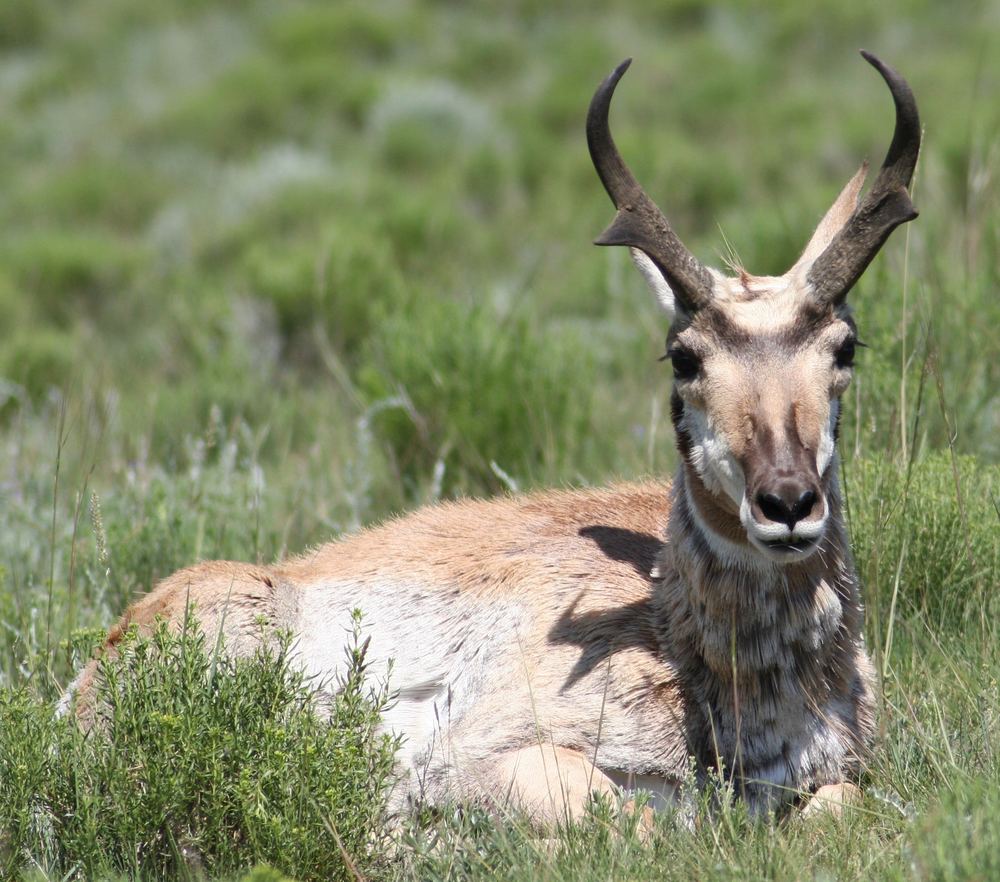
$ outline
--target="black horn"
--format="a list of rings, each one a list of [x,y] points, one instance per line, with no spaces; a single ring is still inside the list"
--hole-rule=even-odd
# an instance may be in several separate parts
[[[908,84],[897,72],[870,53],[862,51],[862,55],[882,76],[889,88],[895,104],[896,116],[894,135],[882,166],[869,192],[827,247],[815,260],[806,275],[815,295],[822,302],[835,305],[843,300],[894,229],[901,224],[914,219],[918,214],[911,201],[908,190],[916,166],[921,140],[921,126],[915,98]]]
[[[686,248],[674,232],[661,211],[646,194],[624,162],[612,138],[608,120],[610,104],[617,84],[631,63],[631,59],[625,59],[599,86],[590,103],[586,126],[588,145],[595,168],[617,211],[614,221],[594,243],[600,245],[622,245],[638,248],[650,258],[666,279],[680,305],[688,312],[694,312],[711,300],[713,285],[711,273]]]

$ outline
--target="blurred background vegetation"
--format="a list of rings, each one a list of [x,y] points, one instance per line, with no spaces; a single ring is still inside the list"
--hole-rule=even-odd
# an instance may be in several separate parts
[[[170,2],[7,0],[0,10],[0,505],[8,599],[23,622],[45,581],[76,587],[78,543],[94,551],[93,523],[104,506],[108,554],[135,558],[105,603],[65,601],[69,626],[102,621],[167,570],[201,556],[228,555],[266,560],[435,497],[670,472],[675,461],[666,408],[670,371],[658,361],[666,326],[622,250],[589,245],[612,215],[587,155],[581,122],[594,85],[625,55],[636,59],[616,101],[614,127],[623,152],[695,253],[716,266],[733,252],[755,273],[780,273],[793,262],[816,221],[863,157],[880,162],[892,130],[888,91],[855,50],[869,47],[905,72],[919,99],[927,132],[914,192],[922,218],[899,231],[851,296],[866,343],[846,410],[842,454],[899,461],[948,447],[991,464],[1000,458],[1000,176],[998,3],[847,2],[821,8],[799,3],[632,2],[628,4],[423,2]]]
[[[864,157],[880,163],[892,132],[892,105],[881,79],[856,53],[867,47],[904,72],[918,97],[927,133],[914,188],[920,219],[898,231],[852,294],[863,341],[840,441],[856,551],[869,602],[869,634],[888,696],[911,714],[887,715],[895,771],[921,769],[905,799],[930,793],[953,768],[928,746],[940,733],[918,710],[930,706],[959,721],[989,715],[969,736],[983,752],[997,744],[995,590],[1000,579],[1000,102],[1000,4],[996,0],[726,3],[667,0],[616,2],[385,0],[230,2],[199,0],[2,0],[0,15],[0,686],[25,683],[54,696],[99,629],[160,577],[201,557],[270,560],[415,505],[451,496],[671,473],[676,461],[668,416],[669,369],[658,361],[666,326],[624,252],[589,245],[613,214],[588,159],[582,121],[594,86],[624,56],[636,58],[616,98],[612,124],[623,153],[694,253],[717,267],[734,252],[753,273],[781,273],[792,263],[827,206]],[[957,658],[981,679],[939,698]],[[967,774],[1000,777],[994,761]]]
[[[774,3],[632,2],[627,4],[438,2],[407,0],[253,3],[7,0],[0,9],[0,549],[9,639],[39,615],[63,637],[76,626],[102,623],[167,571],[197,558],[218,555],[267,560],[430,499],[671,472],[675,458],[666,410],[670,371],[658,361],[666,326],[623,251],[589,245],[612,215],[587,154],[581,122],[596,82],[623,56],[637,59],[616,99],[614,126],[620,147],[696,254],[717,266],[733,252],[755,273],[781,272],[793,262],[814,224],[863,157],[879,162],[891,135],[892,106],[883,83],[855,52],[869,47],[905,72],[920,101],[927,133],[914,190],[921,219],[899,230],[852,295],[865,348],[846,409],[842,446],[849,480],[855,458],[906,464],[936,449],[974,456],[989,476],[1000,455],[1000,103],[1000,3]],[[967,493],[989,513],[990,495]]]
[[[608,4],[414,2],[250,3],[7,0],[0,15],[0,172],[0,294],[2,431],[22,439],[39,419],[51,434],[53,405],[82,411],[68,435],[79,443],[85,417],[107,424],[98,469],[119,457],[181,467],[186,443],[210,423],[252,426],[263,463],[281,464],[323,446],[323,471],[346,474],[357,456],[357,422],[368,415],[373,500],[364,517],[424,499],[436,463],[444,493],[499,490],[492,461],[524,486],[669,468],[672,456],[668,437],[647,438],[664,398],[667,371],[655,363],[664,327],[623,255],[589,247],[611,213],[586,154],[581,120],[594,85],[622,56],[637,58],[614,109],[621,148],[697,254],[717,266],[730,248],[756,273],[782,272],[795,259],[816,220],[863,157],[879,162],[891,133],[891,103],[881,80],[856,55],[858,45],[877,51],[907,74],[919,98],[928,132],[915,192],[923,218],[899,234],[853,296],[869,351],[863,359],[848,434],[852,450],[883,450],[900,442],[900,371],[918,375],[929,352],[949,394],[950,428],[937,407],[927,407],[914,441],[998,457],[998,146],[997,3],[842,2],[822,10],[798,3],[643,2]],[[906,387],[912,417],[918,383]],[[909,250],[906,303],[901,266]]]

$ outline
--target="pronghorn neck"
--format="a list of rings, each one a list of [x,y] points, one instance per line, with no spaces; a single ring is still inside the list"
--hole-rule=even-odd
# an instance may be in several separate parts
[[[748,539],[746,529],[741,520],[739,507],[726,497],[717,495],[707,488],[689,459],[683,457],[674,483],[669,532],[671,549],[684,554],[675,558],[675,566],[690,572],[693,577],[702,572],[710,572],[713,578],[749,579],[759,586],[755,592],[732,598],[732,602],[746,602],[747,608],[739,611],[741,615],[756,616],[761,591],[786,590],[789,583],[800,584],[807,581],[840,579],[845,575],[853,579],[853,566],[843,514],[839,478],[839,459],[835,451],[820,482],[828,508],[829,527],[816,553],[807,555],[802,562],[781,563],[762,555]]]
[[[696,613],[700,623],[713,630],[723,629],[727,637],[716,658],[706,640],[703,649],[705,660],[723,676],[731,676],[733,667],[730,635],[735,621],[737,628],[737,649],[745,648],[747,644],[775,638],[776,643],[793,643],[802,628],[818,627],[811,644],[823,643],[833,634],[826,632],[843,618],[840,597],[858,603],[856,583],[835,480],[829,482],[830,524],[821,549],[801,563],[782,564],[769,560],[753,548],[740,533],[739,518],[720,505],[706,512],[706,503],[712,499],[686,465],[682,466],[674,483],[667,543],[663,553],[669,557],[661,571],[677,573],[676,591]],[[781,635],[766,633],[768,627],[782,622],[786,627]],[[748,658],[747,663],[737,665],[738,671],[745,673],[755,669]],[[799,629],[787,630],[793,622]],[[745,629],[746,639],[739,637]]]
[[[691,750],[704,768],[716,766],[720,758],[727,774],[742,783],[752,806],[770,806],[797,789],[808,789],[830,766],[858,753],[871,727],[869,671],[859,669],[862,613],[834,476],[830,486],[831,520],[822,549],[800,564],[780,564],[763,557],[735,533],[738,517],[724,511],[706,510],[704,492],[689,469],[683,464],[674,485],[667,539],[660,566],[666,652],[679,669],[691,706]]]

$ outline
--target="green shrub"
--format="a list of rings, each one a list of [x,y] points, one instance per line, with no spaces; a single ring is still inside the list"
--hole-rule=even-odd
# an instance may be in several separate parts
[[[0,691],[0,776],[6,797],[0,801],[0,846],[9,871],[34,863],[48,871],[87,879],[110,873],[146,878],[175,878],[180,874],[230,874],[264,861],[300,880],[351,879],[344,855],[365,871],[374,865],[382,839],[384,802],[390,785],[396,741],[378,733],[379,715],[387,700],[386,687],[367,685],[364,649],[357,640],[345,659],[345,675],[328,708],[293,662],[290,636],[268,635],[262,622],[261,645],[251,659],[232,659],[199,632],[192,619],[178,635],[161,625],[149,638],[127,635],[118,656],[101,660],[103,702],[95,728],[87,734],[21,689]]]
[[[890,608],[898,571],[898,606],[903,615],[923,617],[935,631],[964,628],[970,620],[996,613],[996,576],[1000,571],[1000,518],[996,507],[1000,497],[1000,468],[983,464],[970,457],[959,457],[954,463],[948,452],[927,455],[908,469],[888,459],[871,457],[852,461],[845,469],[853,547],[859,570],[879,608],[885,613]]]
[[[357,230],[340,225],[319,240],[296,244],[281,243],[280,247],[270,243],[251,244],[244,258],[250,293],[273,305],[281,332],[299,364],[309,363],[302,355],[315,349],[314,329],[319,325],[325,329],[327,339],[341,357],[352,360],[384,314],[390,314],[406,304],[406,285],[390,249],[371,235],[358,235]]]
[[[50,323],[66,325],[82,313],[91,315],[98,308],[120,297],[142,262],[136,248],[112,235],[54,231],[18,236],[5,243],[0,254],[11,275],[21,287],[30,293],[37,313]]]
[[[13,194],[13,209],[23,217],[40,217],[61,227],[72,226],[89,230],[109,229],[127,236],[134,233],[148,222],[164,196],[164,182],[150,168],[121,161],[88,158],[63,167],[55,168],[45,177],[24,182]]]
[[[0,7],[0,49],[23,49],[33,45],[40,41],[48,30],[50,12],[48,3],[43,0],[6,0]]]
[[[28,400],[40,401],[52,387],[64,386],[71,379],[76,355],[76,342],[71,332],[60,328],[45,328],[30,330],[20,327],[5,341],[0,356],[0,378],[13,382],[24,389]],[[4,405],[0,401],[0,413]]]
[[[908,848],[913,878],[950,882],[1000,878],[1000,805],[995,782],[988,784],[978,782],[970,786],[963,783],[944,793],[940,801],[917,825]]]
[[[142,126],[142,139],[151,145],[164,139],[184,145],[196,144],[200,148],[224,157],[243,157],[252,154],[260,143],[288,141],[315,142],[320,132],[334,132],[338,122],[356,124],[375,93],[374,75],[362,67],[348,63],[344,56],[334,54],[319,58],[307,55],[300,58],[285,59],[276,53],[263,51],[247,56],[196,91],[180,95],[157,116]]]
[[[368,58],[384,62],[394,46],[398,44],[404,26],[408,29],[419,25],[419,16],[407,14],[405,10],[395,9],[391,13],[372,4],[346,0],[335,5],[314,4],[310,7],[296,9],[281,17],[267,35],[267,42],[289,61],[308,55],[327,57],[347,54],[357,60]]]
[[[567,332],[540,332],[524,315],[514,314],[500,319],[490,307],[472,308],[446,301],[428,302],[416,314],[389,316],[372,339],[370,359],[359,373],[359,385],[371,409],[373,431],[389,446],[403,479],[414,485],[431,474],[439,460],[445,465],[445,486],[449,491],[503,488],[491,463],[519,479],[531,480],[546,472],[570,465],[588,446],[593,365],[583,343]]]
[[[25,864],[30,850],[41,851],[39,840],[43,826],[44,794],[49,782],[53,728],[51,705],[36,698],[25,688],[0,687],[0,869],[6,877]]]

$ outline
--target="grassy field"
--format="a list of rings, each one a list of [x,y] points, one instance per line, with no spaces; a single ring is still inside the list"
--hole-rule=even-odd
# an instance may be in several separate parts
[[[319,879],[988,879],[1000,876],[1000,108],[1000,6],[995,2],[708,3],[640,0],[617,4],[406,0],[214,3],[207,0],[5,0],[0,6],[0,848],[0,876],[29,878],[186,878]],[[597,806],[585,825],[555,832],[551,848],[520,821],[445,810],[387,831],[380,814],[391,746],[373,733],[384,692],[364,682],[362,657],[329,722],[288,667],[280,645],[238,670],[190,637],[164,644],[141,693],[123,689],[111,740],[84,739],[52,717],[55,699],[125,604],[177,567],[212,557],[268,561],[433,499],[669,473],[676,463],[667,410],[669,370],[657,362],[666,328],[624,253],[589,246],[612,216],[584,147],[583,116],[595,84],[623,56],[636,59],[616,101],[614,126],[621,149],[695,254],[715,266],[734,253],[755,273],[781,272],[792,263],[824,209],[864,156],[879,162],[891,134],[891,102],[878,76],[856,55],[864,46],[904,71],[919,100],[927,135],[913,191],[922,217],[899,231],[852,294],[863,341],[840,440],[852,535],[867,602],[869,640],[883,684],[881,734],[862,809],[840,822],[752,824],[734,807],[687,833],[665,824],[650,846],[639,843],[613,806]],[[235,709],[261,708],[239,744],[227,739]]]

